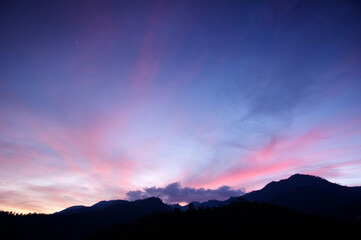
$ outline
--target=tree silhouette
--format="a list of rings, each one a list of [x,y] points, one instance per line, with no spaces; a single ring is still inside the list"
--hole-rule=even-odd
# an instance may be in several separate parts
[[[194,203],[191,202],[188,206],[188,207],[187,211],[192,212],[196,211],[195,210],[195,208]]]

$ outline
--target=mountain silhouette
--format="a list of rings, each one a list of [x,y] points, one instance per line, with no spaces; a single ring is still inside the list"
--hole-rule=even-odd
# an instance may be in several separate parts
[[[66,233],[73,232],[75,236],[70,236],[75,239],[79,237],[102,228],[105,228],[109,226],[135,220],[155,212],[168,212],[172,209],[168,204],[163,203],[161,199],[155,197],[151,197],[146,199],[131,201],[119,200],[101,201],[89,207],[83,206],[73,206],[51,215],[44,215],[42,220],[47,224],[50,232],[60,232],[59,229],[66,229]],[[62,237],[68,238],[69,234]]]
[[[127,236],[123,239],[151,239],[147,234],[152,232],[154,239],[169,234],[181,235],[186,227],[189,234],[194,233],[210,237],[222,238],[223,231],[230,233],[237,233],[240,237],[246,231],[251,237],[261,233],[267,235],[273,228],[278,229],[275,233],[279,234],[299,232],[303,226],[322,235],[329,228],[340,227],[337,232],[342,233],[344,227],[348,230],[348,224],[352,228],[358,229],[361,217],[361,187],[347,187],[332,183],[322,178],[308,175],[297,174],[286,179],[270,183],[260,190],[254,191],[238,197],[232,197],[224,201],[212,200],[205,202],[193,202],[185,206],[164,204],[161,199],[154,197],[133,201],[118,200],[102,201],[90,206],[73,206],[53,214],[38,214],[18,215],[0,211],[0,232],[3,232],[4,239],[50,239],[78,239],[94,234],[99,239],[106,239],[107,231],[115,225]],[[335,222],[330,222],[327,217],[336,217],[340,219]],[[122,234],[117,228],[109,236]],[[238,231],[234,229],[241,225],[243,230]],[[317,215],[307,215],[313,212]],[[190,237],[186,233],[184,237]],[[289,224],[291,218],[293,223]],[[349,223],[341,221],[345,220]]]
[[[85,214],[103,210],[112,207],[116,207],[132,205],[133,202],[131,202],[123,200],[111,200],[107,201],[101,201],[89,207],[80,205],[78,206],[73,206],[65,209],[59,212],[53,213],[56,214],[64,215],[73,214]]]
[[[248,201],[255,201],[271,203],[307,213],[313,213],[331,217],[336,217],[346,219],[354,219],[361,216],[361,187],[347,187],[332,183],[322,178],[315,176],[299,174],[295,174],[287,179],[281,180],[277,182],[273,181],[260,190],[251,192],[242,196],[242,198]]]
[[[224,201],[214,200],[209,200],[205,202],[192,201],[191,203],[195,209],[204,208],[210,208],[224,206],[241,198],[248,201],[254,201],[270,203],[307,213],[313,213],[329,217],[336,217],[350,220],[361,217],[361,187],[347,187],[332,183],[320,177],[310,175],[296,174],[288,178],[278,181],[273,181],[269,183],[263,188],[246,194],[242,196],[232,197]],[[146,199],[133,201],[133,202],[122,200],[101,201],[89,207],[83,206],[76,206],[70,207],[54,214],[59,215],[63,215],[76,214],[93,216],[94,215],[105,215],[114,220],[113,222],[135,219],[135,218],[146,215],[154,211],[169,211],[175,208],[185,211],[189,208],[189,204],[184,206],[178,204],[168,205],[164,203],[158,198],[153,197]]]
[[[101,201],[89,207],[83,206],[76,206],[70,207],[59,212],[54,213],[53,215],[86,215],[90,217],[96,215],[97,217],[106,216],[107,220],[113,219],[119,222],[135,219],[142,216],[149,214],[155,211],[169,211],[172,209],[168,204],[163,203],[161,199],[155,197],[151,197],[146,199],[132,201],[120,200]]]
[[[227,205],[214,208],[201,208],[197,209],[189,207],[189,210],[182,211],[178,208],[174,208],[171,212],[155,215],[148,216],[126,224],[115,225],[104,231],[100,231],[88,236],[89,240],[132,239],[173,239],[177,240],[186,239],[264,239],[272,238],[283,239],[304,239],[313,238],[318,239],[333,238],[350,239],[360,235],[361,225],[357,223],[322,217],[318,215],[309,215],[283,207],[267,203],[253,202],[239,200]]]

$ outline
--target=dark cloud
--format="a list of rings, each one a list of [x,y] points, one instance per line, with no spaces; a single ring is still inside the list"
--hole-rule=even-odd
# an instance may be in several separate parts
[[[239,196],[245,194],[244,189],[232,189],[228,186],[223,186],[216,189],[193,188],[187,187],[182,188],[179,182],[175,182],[170,184],[163,188],[152,187],[150,188],[145,188],[142,190],[133,191],[129,191],[126,195],[128,200],[134,200],[147,198],[152,196],[161,198],[164,202],[169,203],[186,202],[197,201],[202,202],[207,201],[213,199],[220,200],[224,200],[232,196]]]

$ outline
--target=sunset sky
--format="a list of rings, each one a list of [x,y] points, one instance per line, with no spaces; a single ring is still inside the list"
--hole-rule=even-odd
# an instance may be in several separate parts
[[[270,181],[288,177],[295,173],[313,174],[344,185],[361,185],[361,1],[133,1],[11,0],[0,2],[0,210],[51,213],[73,205],[91,205],[101,200],[120,199],[133,199],[154,194],[169,203],[215,198],[220,199],[261,188]]]

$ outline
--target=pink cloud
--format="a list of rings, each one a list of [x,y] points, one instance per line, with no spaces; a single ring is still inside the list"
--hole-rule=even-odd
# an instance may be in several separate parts
[[[32,181],[39,182],[46,178],[65,176],[76,176],[81,182],[74,182],[74,188],[78,185],[87,185],[95,192],[89,192],[80,196],[70,191],[67,198],[62,197],[66,191],[56,191],[56,187],[50,191],[45,188],[37,190],[44,193],[44,197],[39,197],[35,190],[35,185],[30,192],[24,193],[21,198],[30,202],[40,200],[39,204],[16,203],[17,194],[8,195],[6,202],[0,202],[2,209],[25,211],[34,211],[49,212],[50,210],[40,206],[53,206],[49,202],[54,201],[54,205],[67,207],[76,203],[76,199],[93,199],[94,202],[99,201],[104,197],[120,198],[122,194],[121,186],[126,186],[138,167],[132,158],[115,153],[117,146],[108,139],[108,129],[117,130],[118,135],[124,128],[128,119],[121,113],[109,116],[101,116],[94,118],[81,128],[75,128],[53,121],[45,122],[27,109],[20,98],[10,92],[12,103],[16,105],[20,115],[26,120],[22,124],[23,131],[10,131],[6,133],[9,139],[13,139],[16,143],[0,141],[2,170],[6,170],[13,175],[21,175],[23,180],[14,181],[14,186],[25,187]],[[32,145],[17,144],[18,139],[28,138],[32,138]],[[99,191],[104,193],[99,195]],[[12,206],[10,202],[15,202]]]
[[[348,161],[344,162],[340,162],[329,165],[325,165],[317,167],[316,165],[315,169],[305,172],[312,175],[315,175],[327,177],[334,177],[339,175],[339,171],[337,171],[338,169],[346,167],[351,167],[355,169],[360,168],[361,163],[361,159],[357,159],[357,160]]]
[[[194,178],[186,180],[187,184],[198,187],[217,187],[222,185],[239,186],[247,186],[253,190],[256,182],[263,178],[269,179],[271,175],[276,179],[281,176],[286,177],[291,172],[302,171],[310,173],[319,173],[325,174],[329,170],[338,168],[344,166],[354,165],[357,161],[345,161],[346,157],[353,159],[359,151],[359,145],[351,145],[343,146],[339,144],[343,141],[348,141],[354,137],[360,136],[361,130],[358,117],[350,120],[346,120],[336,123],[328,123],[322,126],[313,129],[297,137],[290,135],[286,135],[273,138],[270,142],[260,149],[250,152],[241,157],[230,165],[228,169],[220,173],[215,170],[213,166],[208,167],[198,176]]]
[[[89,195],[89,189],[77,186],[67,186],[63,185],[53,186],[38,186],[25,183],[17,190],[6,190],[0,189],[0,206],[2,210],[14,211],[26,213],[27,212],[33,212],[52,213],[67,207],[72,204],[92,204],[93,197]]]

